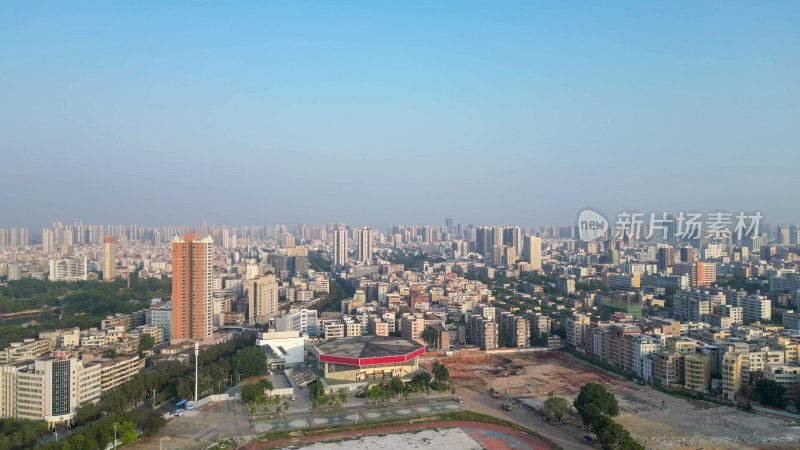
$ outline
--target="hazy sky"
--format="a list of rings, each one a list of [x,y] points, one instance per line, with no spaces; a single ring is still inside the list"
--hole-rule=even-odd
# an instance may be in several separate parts
[[[381,226],[391,223],[440,223],[450,216],[456,223],[542,225],[573,224],[580,208],[590,206],[600,210],[761,210],[769,223],[800,222],[798,172],[800,160],[800,1],[698,2],[371,1],[171,2],[138,0],[125,2],[5,1],[0,6],[0,227],[44,225],[56,220],[106,224],[262,224],[335,221]]]

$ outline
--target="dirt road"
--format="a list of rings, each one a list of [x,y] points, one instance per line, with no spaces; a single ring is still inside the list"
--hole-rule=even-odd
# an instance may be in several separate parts
[[[559,446],[566,450],[580,449],[584,450],[588,447],[579,440],[584,434],[578,427],[572,425],[558,425],[546,422],[540,417],[529,411],[522,408],[515,408],[508,412],[500,408],[501,400],[492,398],[487,392],[482,393],[468,388],[457,388],[456,394],[464,400],[466,409],[511,421],[537,432],[554,442]]]

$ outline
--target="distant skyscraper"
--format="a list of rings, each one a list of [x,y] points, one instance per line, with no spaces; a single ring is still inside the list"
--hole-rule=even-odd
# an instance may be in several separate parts
[[[42,245],[43,253],[47,254],[55,251],[55,234],[52,229],[48,228],[44,228],[42,235]]]
[[[342,228],[334,229],[334,256],[333,265],[337,267],[344,267],[347,262],[347,230]]]
[[[372,260],[373,252],[373,230],[367,227],[365,227],[356,231],[357,247],[357,260],[360,262],[369,262]]]
[[[541,262],[541,238],[534,236],[528,235],[523,238],[523,260],[531,265],[532,270],[541,270],[542,267]]]
[[[787,225],[780,225],[778,228],[778,244],[791,244],[792,239],[791,238],[791,226]]]
[[[512,226],[506,227],[503,231],[503,244],[513,247],[516,254],[521,254],[523,248],[523,244],[522,240],[523,236],[521,228],[518,226]]]
[[[103,237],[103,281],[108,282],[113,281],[116,277],[116,243],[114,237]]]
[[[28,228],[22,228],[20,231],[20,245],[23,246],[28,246],[30,242],[29,236],[29,232]]]
[[[503,246],[503,227],[494,226],[496,227],[478,227],[476,231],[476,250],[486,258],[491,258],[493,255],[493,248],[496,246]]]
[[[209,236],[201,240],[197,234],[186,234],[183,239],[176,237],[172,243],[172,339],[190,339],[201,340],[212,337],[213,330],[212,325],[213,314],[212,303],[212,275],[213,239]]]

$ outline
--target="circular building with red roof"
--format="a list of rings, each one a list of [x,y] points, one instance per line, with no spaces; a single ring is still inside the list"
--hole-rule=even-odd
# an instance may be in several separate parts
[[[352,383],[366,382],[374,380],[390,379],[394,377],[405,377],[419,369],[418,359],[425,351],[425,347],[416,342],[401,338],[381,336],[361,336],[357,337],[338,338],[325,341],[312,348],[312,353],[317,357],[319,370],[327,382]]]

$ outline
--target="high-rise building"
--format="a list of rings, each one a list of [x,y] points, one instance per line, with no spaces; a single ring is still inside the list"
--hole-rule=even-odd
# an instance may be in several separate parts
[[[57,423],[70,423],[81,405],[98,402],[101,394],[101,365],[97,363],[86,364],[68,351],[58,351],[49,356],[0,366],[0,417],[33,420],[44,420],[51,426]]]
[[[367,227],[365,227],[356,231],[357,245],[357,260],[360,262],[369,262],[372,260],[373,252],[373,244],[374,234],[373,230]]]
[[[172,325],[172,340],[187,339],[203,340],[211,337],[213,332],[212,275],[213,240],[210,236],[201,239],[195,234],[186,234],[183,239],[176,236],[172,243],[172,312],[173,316]]]
[[[468,325],[470,341],[482,350],[490,350],[498,348],[499,344],[498,340],[499,332],[497,324],[494,320],[478,314],[474,314],[469,317]]]
[[[82,255],[68,257],[55,259],[50,259],[50,268],[49,279],[52,281],[64,281],[71,282],[88,280],[88,266],[86,257]]]
[[[667,267],[673,266],[675,263],[675,255],[673,247],[669,246],[670,247],[662,247],[658,248],[657,253],[657,268],[659,272],[663,272],[667,270]]]
[[[113,281],[116,277],[116,242],[114,237],[103,237],[103,281],[106,282]]]
[[[48,228],[44,228],[42,234],[42,249],[43,253],[47,254],[55,251],[55,235],[52,229]]]
[[[333,265],[337,267],[344,267],[347,262],[347,230],[342,228],[338,228],[334,230],[334,252]]]
[[[673,275],[686,275],[689,279],[690,286],[694,288],[702,286],[709,286],[716,283],[716,264],[700,262],[686,263],[676,263],[673,267]]]
[[[28,246],[30,242],[29,236],[29,232],[28,228],[24,228],[20,229],[20,246]]]
[[[250,281],[248,293],[249,301],[249,324],[253,325],[261,323],[267,323],[269,319],[278,315],[278,284],[274,274],[267,274]]]
[[[533,270],[542,270],[541,259],[541,238],[530,235],[526,235],[523,240],[523,260],[529,264]]]
[[[522,254],[523,248],[523,236],[521,228],[518,226],[510,226],[503,229],[503,244],[509,246],[513,247],[516,255]]]

